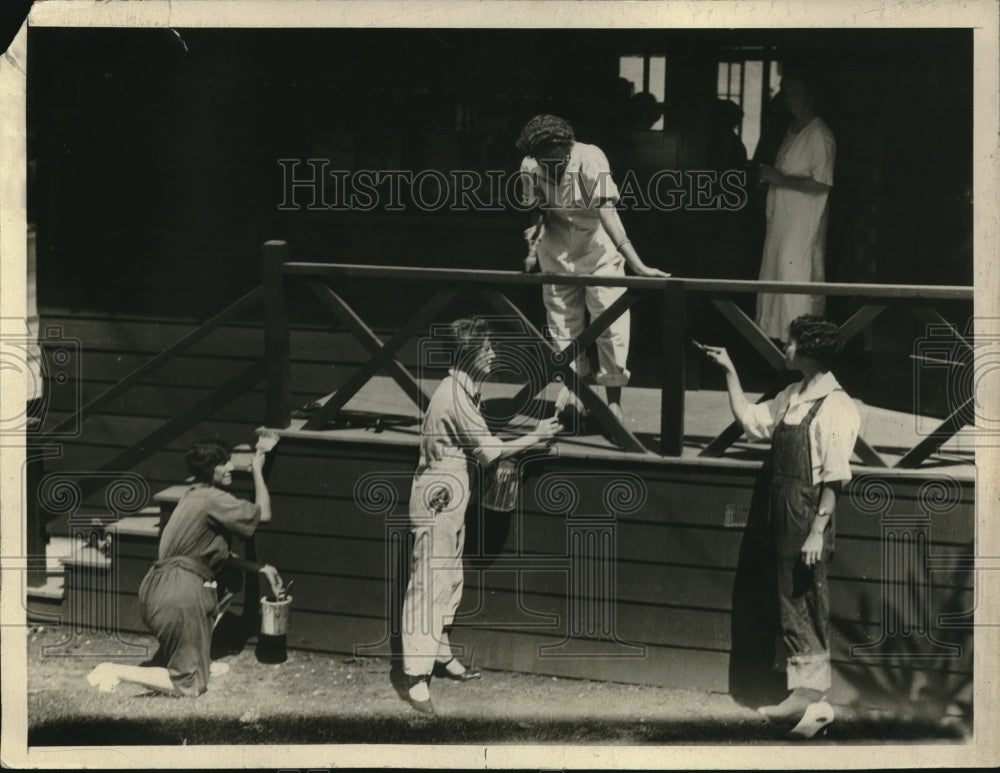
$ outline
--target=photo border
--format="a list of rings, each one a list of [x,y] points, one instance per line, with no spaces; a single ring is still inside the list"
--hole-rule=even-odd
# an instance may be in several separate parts
[[[975,317],[1000,320],[1000,273],[997,268],[1000,152],[998,117],[998,10],[993,0],[911,2],[897,0],[826,3],[819,2],[627,1],[421,0],[354,2],[347,0],[157,0],[131,1],[43,0],[33,5],[27,24],[42,27],[416,28],[506,28],[514,18],[520,27],[602,28],[794,28],[827,27],[888,28],[974,28],[973,192],[975,205],[974,252]],[[158,767],[261,767],[314,769],[335,767],[542,768],[836,768],[985,766],[999,763],[997,709],[1000,680],[994,679],[1000,651],[1000,628],[976,628],[974,742],[949,744],[837,745],[835,756],[823,752],[828,746],[786,744],[734,746],[342,745],[155,747],[27,747],[27,685],[12,675],[26,674],[26,631],[20,584],[5,577],[0,586],[3,721],[0,758],[6,766],[54,768],[102,767],[113,768],[148,767],[152,758]],[[25,318],[26,207],[25,109],[27,30],[23,27],[0,65],[0,158],[5,159],[0,184],[0,301],[4,326]],[[22,484],[25,448],[5,444],[0,450],[1,513],[0,558],[24,555]],[[1000,448],[977,448],[977,556],[1000,555],[996,504],[1000,498]],[[18,374],[0,371],[0,401],[24,402],[24,385]],[[1000,594],[982,594],[983,614],[997,620]],[[1000,335],[1000,329],[976,332]]]

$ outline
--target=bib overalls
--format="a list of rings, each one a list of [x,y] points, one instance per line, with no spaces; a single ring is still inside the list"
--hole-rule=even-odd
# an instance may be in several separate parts
[[[833,553],[834,525],[832,516],[823,538],[823,549],[820,560],[810,567],[802,561],[801,550],[818,511],[821,485],[812,483],[809,427],[826,397],[816,401],[802,421],[796,425],[787,425],[783,419],[777,422],[772,437],[767,517],[767,528],[777,574],[777,588],[781,629],[777,641],[775,668],[786,671],[788,688],[809,688],[826,692],[830,688],[831,678],[829,643],[829,595],[827,579],[827,562]]]

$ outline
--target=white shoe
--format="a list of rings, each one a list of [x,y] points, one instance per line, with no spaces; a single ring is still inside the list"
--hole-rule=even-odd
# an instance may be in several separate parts
[[[220,661],[213,661],[210,665],[210,676],[213,677],[222,676],[230,671],[230,666],[228,663]]]
[[[100,692],[114,692],[120,680],[118,676],[112,672],[116,667],[114,663],[108,662],[104,662],[95,667],[86,677],[89,685],[98,687]]]
[[[832,706],[826,700],[809,704],[797,725],[789,732],[790,736],[795,738],[810,739],[819,731],[834,721],[835,714]]]

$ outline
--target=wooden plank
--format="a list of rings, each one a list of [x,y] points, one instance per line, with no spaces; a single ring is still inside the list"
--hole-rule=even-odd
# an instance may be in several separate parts
[[[699,453],[700,457],[720,458],[726,450],[743,435],[743,426],[738,422],[734,421],[728,426]],[[772,387],[755,402],[758,404],[774,398],[784,387]]]
[[[974,397],[969,397],[961,406],[956,409],[926,437],[904,455],[894,466],[900,468],[916,468],[968,423],[968,418],[974,413]]]
[[[685,285],[673,283],[664,288],[661,300],[661,390],[660,417],[660,453],[669,456],[680,456],[684,447],[685,375],[686,323],[687,319]]]
[[[623,467],[621,461],[552,459],[537,466],[524,482],[525,516],[534,519],[551,518],[561,532],[560,517],[541,514],[535,501],[538,474],[565,474],[582,493],[582,501],[602,501],[601,489],[615,476],[630,469],[640,473],[648,488],[646,504],[623,521],[627,522],[720,528],[729,520],[743,518],[757,472],[753,469],[694,469],[684,464],[643,464],[635,468]],[[355,510],[352,503],[354,483],[373,465],[400,477],[397,484],[400,512],[405,518],[405,504],[417,447],[368,445],[352,447],[299,442],[287,437],[279,446],[269,481],[276,503],[279,529],[286,513],[304,528],[319,528],[311,525],[348,517]],[[151,480],[174,482],[184,477],[183,454],[192,438],[202,434],[219,434],[234,441],[252,441],[254,426],[209,421],[171,443],[152,460],[138,465],[136,470]],[[152,421],[95,417],[92,429],[121,437],[121,444],[113,447],[66,443],[63,458],[52,460],[51,470],[93,468],[94,463],[110,457],[131,438],[156,428]],[[934,515],[931,539],[936,542],[966,542],[972,540],[973,483],[963,483],[955,511]],[[880,538],[882,528],[879,514],[856,513],[852,508],[849,489],[838,505],[839,533]],[[914,479],[890,480],[894,493],[890,514],[918,514],[922,512],[918,496],[920,484],[934,476],[922,475]],[[545,522],[537,520],[532,528],[540,528]],[[328,474],[334,465],[339,475]]]
[[[780,371],[784,369],[785,361],[783,352],[771,341],[756,324],[735,302],[727,300],[713,300],[712,303],[722,314],[765,360],[775,370]]]
[[[659,278],[587,276],[543,273],[529,274],[519,271],[476,270],[451,268],[413,268],[407,267],[294,261],[284,264],[286,274],[332,277],[338,276],[386,278],[433,281],[462,281],[472,283],[526,285],[555,284],[625,287],[660,291],[670,281],[686,283],[689,290],[711,292],[717,294],[736,292],[758,293],[763,292],[839,296],[857,296],[877,298],[973,299],[973,287],[958,286],[801,282],[713,279],[686,277]]]
[[[923,321],[929,324],[948,329],[953,338],[965,348],[967,354],[973,353],[972,346],[969,342],[958,330],[955,325],[948,320],[935,309],[930,307],[917,305],[919,306],[911,306],[911,310],[913,314]]]
[[[404,338],[396,336],[394,349],[388,349],[346,302],[327,285],[310,281],[307,286],[326,308],[341,320],[368,351],[370,359],[339,388],[336,395],[331,399],[334,403],[327,415],[333,415],[380,369],[384,368],[422,411],[430,398],[398,359],[394,358],[394,350],[411,338],[412,333]]]
[[[653,606],[621,601],[615,607],[614,629],[621,639],[644,644],[702,650],[706,649],[727,650],[730,646],[731,619],[728,609],[713,610],[672,606]],[[520,630],[532,636],[564,637],[570,624],[567,599],[506,591],[491,587],[486,597],[479,586],[469,583],[456,622],[456,631],[485,630],[497,634]],[[292,571],[282,571],[286,579],[294,579],[297,590],[293,616],[336,616],[357,621],[378,621],[387,628],[390,608],[386,583],[349,577],[307,575]],[[848,603],[856,599],[847,588],[833,593],[833,652],[836,659],[852,661],[851,647],[878,641],[881,631],[879,597],[873,592],[868,594],[865,607],[872,616],[867,621],[855,616],[859,605]],[[136,591],[149,565],[135,572],[132,581],[118,583],[121,589],[113,613],[120,619],[129,618],[132,607],[138,607]],[[960,606],[974,602],[972,591],[956,594],[946,589],[934,588],[933,594],[934,609],[942,608],[942,601]],[[78,582],[85,576],[77,574],[70,586],[83,594],[96,592]],[[930,624],[931,633],[940,630],[932,617]],[[95,620],[85,619],[76,622],[92,624]],[[103,615],[110,608],[102,604]]]
[[[114,405],[104,410],[100,416],[130,416],[152,419],[169,419],[189,405],[211,393],[223,379],[213,385],[195,388],[139,385],[118,397]],[[264,394],[262,389],[257,388],[249,390],[218,410],[219,418],[227,420],[239,420],[255,421],[260,425]],[[65,412],[68,407],[72,407],[73,396],[63,394],[61,399],[55,396],[50,408],[54,411]],[[227,377],[234,373],[234,366],[229,365]],[[86,424],[83,430],[85,433],[90,425]],[[253,365],[252,360],[242,366]]]
[[[648,564],[619,561],[616,570],[615,596],[622,620],[633,614],[636,618],[661,617],[663,625],[680,610],[701,611],[727,614],[731,611],[736,571],[710,566]],[[572,599],[578,599],[580,594],[570,591],[571,574],[568,560],[564,569],[532,570],[498,569],[466,572],[467,592],[475,595],[465,602],[474,606],[481,602],[490,605],[494,596],[503,593],[519,597],[519,604],[501,604],[503,608],[533,610],[540,613],[565,615]],[[902,577],[886,584],[881,577],[881,560],[868,567],[846,566],[836,557],[830,567],[831,609],[840,617],[874,623],[880,621],[883,598],[892,598],[892,587],[902,588]],[[957,574],[932,572],[924,583],[933,609],[956,612],[971,608],[975,598],[966,573]],[[868,579],[841,575],[845,568],[867,570],[872,576]],[[946,610],[941,604],[955,598],[956,603]],[[649,638],[644,640],[666,642],[666,639]],[[954,583],[965,584],[967,587],[955,587]],[[762,609],[768,600],[764,599],[760,605]]]
[[[196,323],[150,317],[122,317],[90,318],[50,311],[42,313],[43,325],[61,327],[65,336],[79,340],[83,352],[139,356],[136,367],[197,327]],[[347,331],[330,332],[329,327],[318,328],[314,325],[290,325],[291,339],[291,356],[293,361],[320,363],[337,362],[361,363],[366,359],[365,350]],[[229,359],[234,356],[258,357],[264,340],[263,322],[248,321],[224,326],[196,344],[180,357]],[[100,377],[102,370],[91,367],[88,358],[84,363],[83,378]],[[401,359],[416,362],[417,346],[401,348]],[[336,359],[330,357],[331,334],[335,340]]]
[[[263,287],[257,287],[230,305],[175,343],[163,350],[149,361],[134,370],[118,382],[81,407],[77,414],[66,419],[38,437],[41,442],[83,421],[135,385],[144,378],[215,331],[226,322],[238,316],[260,301],[263,296]]]
[[[593,423],[604,431],[627,452],[644,453],[649,452],[636,437],[614,417],[602,399],[587,385],[580,380],[567,361],[564,367],[560,367],[552,360],[543,363],[546,379],[551,380],[557,373],[563,377],[565,386],[580,398],[585,408],[590,412]],[[596,320],[576,339],[565,347],[564,351],[582,351],[626,309],[636,298],[623,295]],[[551,347],[544,337],[530,321],[501,293],[484,291],[483,296],[502,314],[510,314],[516,317],[529,333],[544,343],[546,349]],[[511,400],[514,405],[521,404],[534,395],[527,394],[534,391],[536,385],[528,384]]]
[[[288,258],[288,244],[282,241],[267,241],[263,247],[263,280],[265,296],[265,381],[266,385],[265,422],[268,427],[282,428],[289,427],[291,415],[290,388],[290,329],[286,282],[281,268]]]
[[[887,307],[886,305],[866,304],[856,311],[850,318],[840,325],[840,329],[845,342],[852,338],[871,324]]]
[[[386,555],[389,542],[385,539],[355,539],[340,537],[324,537],[317,535],[280,535],[270,534],[261,531],[257,543],[257,550],[262,560],[279,567],[292,567],[301,572],[321,573],[325,572],[368,579],[384,578],[386,570]]]
[[[859,435],[856,440],[853,452],[860,458],[863,464],[873,467],[889,467],[880,455]]]
[[[382,365],[383,359],[394,355],[402,345],[412,339],[430,323],[452,300],[462,287],[456,286],[449,289],[440,290],[404,325],[395,334],[381,349],[381,354],[379,358],[374,357],[353,374],[346,384],[318,411],[306,423],[303,429],[314,430],[322,428],[331,417],[346,404],[350,397],[368,381]],[[417,404],[421,411],[425,410],[430,397],[411,379],[397,382]]]
[[[184,412],[133,444],[130,448],[100,466],[98,470],[111,470],[128,469],[139,461],[156,452],[162,445],[193,427],[204,418],[261,379],[264,375],[265,363],[260,360],[244,370]],[[99,479],[95,478],[93,483],[88,483],[85,496],[91,493],[94,486],[100,486]]]

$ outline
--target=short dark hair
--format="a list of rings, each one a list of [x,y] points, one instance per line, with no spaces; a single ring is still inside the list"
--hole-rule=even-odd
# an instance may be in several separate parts
[[[529,120],[522,130],[516,142],[517,149],[526,156],[536,157],[539,152],[555,145],[568,145],[573,143],[575,139],[574,131],[569,123],[560,117],[548,114],[544,114],[536,116]]]
[[[795,81],[803,86],[808,96],[819,102],[825,91],[824,77],[819,68],[815,63],[803,61],[790,61],[785,63],[782,69],[782,80]]]
[[[451,353],[450,360],[458,370],[466,370],[466,366],[472,358],[476,356],[491,333],[490,327],[486,320],[481,318],[463,318],[453,322],[448,326],[445,339]]]
[[[186,454],[185,459],[188,470],[198,482],[212,483],[214,478],[214,470],[218,465],[227,463],[231,455],[231,450],[228,444],[216,438],[202,438],[193,442]]]
[[[817,315],[805,314],[794,319],[789,325],[789,338],[796,341],[798,354],[809,357],[817,362],[823,371],[828,371],[842,347],[843,339],[840,329],[837,325]]]

